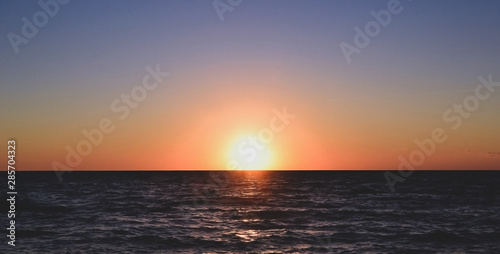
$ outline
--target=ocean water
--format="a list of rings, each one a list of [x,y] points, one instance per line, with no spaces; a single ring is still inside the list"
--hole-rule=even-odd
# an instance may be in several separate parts
[[[16,247],[7,245],[7,236],[0,247],[0,253],[500,253],[500,171],[482,171],[416,172],[402,183],[398,183],[394,194],[388,187],[382,171],[292,172],[243,172],[239,171],[199,172],[163,172],[75,172],[64,174],[64,181],[59,182],[54,172],[17,172],[16,235]],[[2,225],[8,226],[7,216],[1,216]],[[5,195],[1,211],[6,215]]]

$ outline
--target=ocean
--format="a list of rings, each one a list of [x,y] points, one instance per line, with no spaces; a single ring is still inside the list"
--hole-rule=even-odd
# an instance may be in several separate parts
[[[6,229],[0,253],[500,253],[500,171],[417,171],[403,182],[397,184],[393,193],[388,186],[383,171],[213,171],[172,172],[164,171],[126,172],[74,172],[64,174],[64,180],[59,182],[54,172],[16,172],[17,195],[16,208],[16,246],[7,245]],[[6,195],[3,191],[2,224],[8,227]]]

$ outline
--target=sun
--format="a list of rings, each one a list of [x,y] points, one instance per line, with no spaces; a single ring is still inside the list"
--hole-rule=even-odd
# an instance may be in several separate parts
[[[268,169],[272,164],[272,159],[273,155],[270,148],[267,144],[262,143],[256,136],[249,135],[245,135],[238,138],[232,144],[229,149],[228,154],[228,169],[256,170],[261,170]]]

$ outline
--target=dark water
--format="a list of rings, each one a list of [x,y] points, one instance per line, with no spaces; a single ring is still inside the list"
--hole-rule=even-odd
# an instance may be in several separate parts
[[[381,171],[345,172],[267,172],[253,173],[232,171],[225,172],[173,172],[74,172],[64,175],[64,181],[59,183],[54,172],[17,172],[18,193],[15,247],[8,246],[5,229],[3,243],[0,247],[0,253],[330,253],[500,253],[500,172],[416,172],[403,183],[398,183],[395,194],[390,191]],[[1,212],[7,215],[4,197]],[[2,225],[8,226],[6,216],[2,216]]]

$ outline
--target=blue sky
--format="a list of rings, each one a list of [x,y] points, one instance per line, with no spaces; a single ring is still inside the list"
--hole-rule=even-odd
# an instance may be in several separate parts
[[[294,103],[310,117],[310,124],[325,132],[322,137],[337,137],[326,130],[334,125],[343,130],[354,129],[369,131],[361,127],[366,124],[383,128],[407,118],[422,123],[421,130],[431,129],[439,121],[443,110],[464,96],[478,84],[477,77],[483,75],[499,76],[500,56],[499,1],[440,0],[436,1],[400,1],[403,11],[392,16],[391,22],[358,54],[352,55],[352,62],[348,63],[339,46],[343,42],[353,44],[356,26],[363,28],[369,22],[374,20],[369,11],[387,10],[388,0],[354,1],[245,0],[232,11],[224,13],[224,21],[220,20],[212,1],[85,1],[73,0],[63,6],[28,43],[19,45],[19,53],[15,53],[7,35],[12,32],[21,35],[22,17],[30,19],[41,9],[37,1],[10,1],[4,1],[0,13],[0,67],[2,116],[13,112],[17,115],[12,122],[2,122],[12,134],[39,140],[38,146],[50,138],[42,138],[44,132],[32,132],[28,126],[41,126],[50,130],[58,146],[53,148],[65,151],[63,144],[78,140],[78,131],[109,112],[108,103],[141,80],[146,66],[159,64],[172,74],[170,84],[161,91],[161,98],[144,105],[144,118],[162,115],[186,115],[195,111],[189,103],[198,100],[204,105],[211,105],[209,99],[216,86],[236,97],[254,92],[260,94],[272,92],[268,99],[274,103]],[[496,126],[500,121],[493,108],[499,106],[496,98],[485,103],[484,117],[474,121],[475,125]],[[64,126],[74,138],[56,137],[56,126]],[[407,126],[400,129],[411,143],[416,132]],[[482,148],[477,140],[477,150],[497,149],[491,145]],[[281,83],[275,86],[264,87],[271,82]],[[398,141],[395,150],[405,146]],[[254,84],[245,84],[249,80],[255,80]],[[336,122],[340,116],[343,120],[341,124]],[[468,148],[462,144],[460,152]],[[495,119],[485,124],[484,119]],[[494,134],[484,131],[485,136]]]

